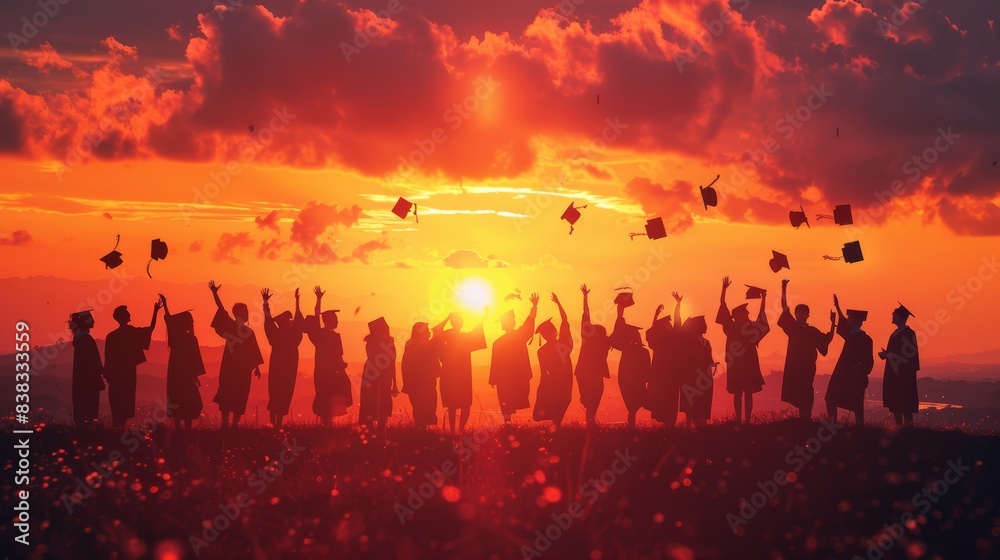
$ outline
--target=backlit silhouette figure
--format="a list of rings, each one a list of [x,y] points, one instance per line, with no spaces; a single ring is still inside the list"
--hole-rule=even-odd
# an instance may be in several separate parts
[[[167,416],[173,419],[176,427],[190,429],[192,421],[200,416],[203,408],[203,402],[199,391],[200,383],[199,377],[206,373],[198,341],[193,330],[193,318],[189,310],[171,315],[164,295],[160,294],[160,300],[163,306],[169,352],[167,368]]]
[[[674,296],[676,302],[674,322],[672,326],[670,316],[659,318],[665,307],[660,304],[654,313],[652,325],[646,332],[646,339],[652,354],[648,388],[649,388],[649,405],[653,419],[669,426],[675,425],[678,413],[681,370],[679,336],[676,326],[681,325],[680,308],[681,297],[675,291]]]
[[[886,361],[883,380],[883,404],[892,412],[897,426],[913,424],[913,414],[917,412],[919,407],[919,399],[917,385],[917,373],[920,368],[916,333],[906,323],[912,313],[901,304],[892,312],[892,323],[898,328],[891,334],[887,345],[877,355]]]
[[[801,419],[810,419],[814,401],[814,381],[818,354],[826,356],[834,334],[836,318],[835,312],[831,311],[830,317],[831,323],[829,331],[825,333],[808,324],[809,306],[802,304],[797,305],[793,316],[787,304],[787,288],[788,280],[783,280],[781,297],[782,311],[777,324],[788,337],[788,341],[782,379],[781,400],[796,407]]]
[[[146,361],[144,351],[149,349],[152,333],[155,327],[162,302],[158,299],[155,303],[149,327],[135,327],[130,324],[131,316],[126,306],[122,305],[115,308],[113,316],[120,326],[107,335],[105,346],[105,375],[108,381],[108,394],[112,417],[112,424],[115,428],[124,426],[127,420],[135,416],[136,381],[136,367]]]
[[[211,281],[208,286],[212,293],[217,307],[211,326],[219,336],[226,340],[220,367],[219,388],[212,402],[218,403],[222,416],[222,428],[239,426],[240,418],[245,412],[253,374],[259,379],[261,375],[259,366],[264,363],[254,332],[247,324],[249,313],[246,304],[238,303],[233,305],[232,316],[226,311],[218,294],[220,286]]]
[[[747,304],[743,304],[733,309],[731,314],[726,302],[726,292],[731,283],[728,277],[724,277],[720,299],[720,307],[715,321],[721,325],[726,336],[727,391],[734,396],[734,406],[737,423],[750,423],[753,406],[753,394],[762,390],[764,382],[759,363],[757,346],[770,330],[765,313],[766,301],[766,292],[763,293],[757,319],[751,322]],[[740,414],[745,410],[745,417]]]
[[[70,314],[69,327],[73,335],[72,396],[74,424],[81,427],[92,427],[99,414],[100,392],[105,388],[104,375],[105,371],[97,345],[90,332],[95,323],[92,313],[88,310]]]
[[[640,408],[648,406],[648,394],[647,385],[650,372],[651,355],[649,351],[643,344],[640,332],[640,327],[627,324],[624,317],[624,306],[619,306],[618,315],[613,332],[610,337],[613,348],[621,352],[618,371],[618,382],[621,393],[628,412],[627,422],[629,427],[635,428],[636,415]]]
[[[441,355],[442,371],[440,385],[442,406],[447,409],[450,431],[455,434],[456,422],[456,413],[460,411],[458,430],[464,432],[473,400],[471,354],[475,351],[487,348],[483,327],[487,311],[484,307],[483,319],[469,332],[462,332],[463,320],[459,313],[451,313],[446,321],[434,327],[434,336],[442,341]],[[444,330],[446,323],[450,323],[452,328]]]
[[[295,314],[285,311],[274,317],[269,304],[272,294],[268,289],[263,289],[261,293],[263,302],[265,336],[271,348],[268,373],[268,406],[270,423],[276,428],[282,426],[283,418],[288,414],[296,382],[299,359],[299,346],[303,338],[304,318],[300,309],[300,296],[298,288],[294,291],[295,305]]]
[[[519,410],[529,408],[530,381],[532,374],[527,345],[533,338],[539,298],[537,292],[529,296],[532,306],[528,316],[520,327],[516,327],[514,311],[510,310],[501,316],[500,321],[504,333],[494,343],[492,350],[489,384],[496,387],[501,412],[505,422],[509,423],[513,414]]]
[[[414,422],[417,427],[425,428],[437,424],[436,408],[437,402],[437,380],[441,375],[440,352],[440,338],[432,339],[428,322],[418,322],[413,325],[410,338],[406,343],[401,361],[402,379],[403,383],[402,392],[408,395],[412,407]]]
[[[825,398],[827,405],[827,413],[829,418],[836,420],[838,407],[854,412],[857,425],[864,425],[864,403],[865,391],[869,382],[869,376],[874,364],[872,339],[861,328],[867,316],[867,311],[848,310],[846,318],[840,307],[838,298],[834,294],[834,304],[839,318],[836,331],[845,341],[844,345],[831,377]]]
[[[705,337],[708,328],[705,316],[695,316],[686,320],[679,332],[681,355],[681,367],[680,410],[684,412],[688,421],[697,424],[703,424],[710,418],[714,389],[714,376],[718,363],[714,361],[710,342]]]
[[[334,330],[339,326],[338,310],[322,311],[322,298],[325,293],[319,286],[315,286],[314,291],[316,298],[314,316],[307,318],[305,331],[315,348],[315,367],[314,372],[315,396],[312,409],[324,425],[331,425],[332,418],[346,415],[349,407],[353,404],[352,386],[346,372],[347,363],[343,359],[343,346],[340,334]],[[322,328],[319,324],[322,317]]]
[[[551,299],[559,309],[561,324],[558,332],[550,319],[543,322],[536,328],[536,334],[540,335],[544,342],[537,352],[540,370],[540,380],[537,390],[533,416],[534,421],[551,420],[558,428],[571,401],[573,378],[573,369],[570,354],[573,348],[573,341],[567,315],[556,294],[552,293]]]
[[[581,339],[580,352],[575,372],[580,393],[580,399],[585,409],[587,424],[592,426],[596,420],[596,413],[604,391],[604,379],[610,377],[607,359],[611,347],[611,343],[604,326],[595,324],[591,321],[591,317],[588,298],[590,291],[585,284],[580,287],[583,297],[583,311],[581,327]],[[624,311],[624,305],[620,303],[618,308]]]
[[[387,419],[392,415],[392,398],[398,395],[396,375],[396,362],[397,354],[394,340],[390,333],[390,329],[383,317],[369,323],[369,333],[364,339],[365,343],[366,359],[363,368],[360,390],[360,424],[369,428],[376,427],[378,436],[384,438]]]

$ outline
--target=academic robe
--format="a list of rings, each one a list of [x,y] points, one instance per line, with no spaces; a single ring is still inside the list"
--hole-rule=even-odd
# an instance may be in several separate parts
[[[714,360],[710,342],[700,334],[681,333],[682,349],[682,356],[681,360],[683,371],[681,376],[682,382],[680,389],[680,411],[685,413],[687,420],[706,420],[710,418],[714,389]]]
[[[535,316],[532,312],[520,327],[501,335],[493,344],[489,380],[489,384],[496,387],[501,413],[511,414],[521,409],[529,408],[530,381],[532,374],[527,345],[533,339],[535,320]]]
[[[96,342],[89,333],[82,333],[75,337],[72,343],[74,348],[72,370],[72,390],[73,416],[74,422],[78,425],[97,419],[99,415],[100,392],[105,388],[103,378],[105,371]]]
[[[856,412],[863,410],[865,391],[868,385],[870,373],[874,364],[872,339],[862,330],[852,331],[847,320],[842,318],[837,327],[837,333],[845,342],[839,358],[832,373],[825,397],[826,402],[830,405]]]
[[[608,362],[608,354],[611,348],[611,343],[608,335],[591,323],[589,315],[585,313],[582,321],[581,334],[581,345],[575,372],[579,389],[581,402],[589,414],[594,414],[600,403],[604,390],[604,378],[610,378]]]
[[[650,373],[651,356],[649,351],[640,340],[629,341],[625,339],[622,331],[625,327],[624,319],[619,319],[610,338],[613,347],[621,352],[618,371],[618,382],[621,394],[627,409],[630,413],[634,413],[644,406],[648,406],[648,394],[647,385]]]
[[[727,306],[724,302],[720,307],[715,321],[721,325],[726,336],[727,392],[734,394],[741,392],[757,393],[763,390],[764,381],[760,367],[757,346],[770,330],[763,305],[754,321],[737,322],[731,315]]]
[[[135,416],[135,407],[137,366],[147,361],[143,350],[148,350],[151,342],[152,327],[137,327],[130,325],[122,325],[107,335],[105,346],[105,375],[108,381],[108,396],[113,420],[122,422]]]
[[[312,407],[314,414],[325,419],[346,415],[349,407],[353,404],[352,386],[346,371],[347,364],[343,359],[343,347],[340,334],[332,330],[320,328],[317,320],[307,327],[306,333],[315,347],[315,358],[314,381],[316,395]]]
[[[271,348],[268,373],[268,410],[273,413],[281,415],[288,414],[296,382],[299,359],[299,346],[303,338],[302,317],[296,317],[289,326],[280,329],[268,311],[265,318],[264,325],[265,336]]]
[[[441,354],[442,370],[440,385],[442,406],[449,409],[470,408],[473,400],[471,352],[487,348],[482,323],[469,332],[462,332],[454,328],[441,332],[442,348]]]
[[[916,333],[908,326],[904,325],[892,334],[886,346],[885,367],[883,381],[883,403],[892,413],[918,413],[919,399],[917,387],[917,373],[920,369]]]
[[[570,354],[573,348],[573,341],[568,321],[563,321],[556,340],[552,342],[547,342],[540,347],[537,354],[540,368],[540,381],[537,389],[535,405],[533,411],[533,420],[538,421],[550,420],[557,424],[561,423],[571,401],[573,378],[573,368]]]
[[[213,401],[217,403],[222,411],[229,411],[241,415],[245,414],[250,388],[254,368],[264,363],[254,332],[247,324],[240,325],[223,309],[218,309],[212,322],[211,326],[219,336],[225,339],[226,343],[221,362],[219,378],[219,387]]]
[[[671,426],[675,424],[678,412],[681,369],[678,334],[667,318],[660,318],[646,332],[646,339],[652,354],[648,388],[649,402],[648,407],[651,411],[653,419]]]
[[[826,356],[833,336],[832,332],[824,333],[812,325],[801,325],[792,315],[786,307],[778,319],[778,325],[788,337],[786,356],[782,378],[781,400],[799,408],[812,409],[814,401],[814,389],[813,384],[816,371],[816,362],[819,354]]]
[[[169,350],[167,369],[167,416],[179,420],[191,420],[199,417],[203,408],[203,402],[199,391],[198,377],[204,375],[206,371],[200,351],[199,343],[190,326],[190,314],[164,315],[167,332],[167,342]]]
[[[360,391],[360,410],[359,415],[362,422],[369,422],[373,421],[384,422],[392,413],[392,390],[395,386],[396,364],[397,354],[393,337],[377,338],[368,335],[366,339],[366,361],[363,368]]]
[[[440,353],[440,341],[434,339],[426,340],[411,340],[406,343],[401,362],[401,369],[403,386],[401,392],[407,394],[411,403],[415,425],[420,426],[436,425],[438,420],[436,415],[437,395],[437,379],[441,376]]]

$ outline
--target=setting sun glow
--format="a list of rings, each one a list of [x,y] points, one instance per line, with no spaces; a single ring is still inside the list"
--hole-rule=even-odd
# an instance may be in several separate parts
[[[485,306],[490,306],[493,301],[493,288],[487,281],[477,277],[474,277],[463,280],[456,288],[456,295],[459,302],[469,311],[479,311]]]

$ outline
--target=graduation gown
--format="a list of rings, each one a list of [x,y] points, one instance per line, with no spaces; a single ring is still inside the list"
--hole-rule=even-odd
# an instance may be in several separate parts
[[[646,333],[646,339],[652,354],[648,386],[649,400],[648,407],[651,411],[653,419],[670,425],[675,425],[678,411],[681,369],[679,350],[678,334],[667,318],[660,318]]]
[[[816,362],[819,353],[826,357],[833,334],[824,333],[812,325],[801,325],[786,308],[779,317],[778,325],[788,337],[786,356],[782,377],[781,400],[798,408],[812,409],[814,401],[814,389],[813,384],[816,371]]]
[[[369,422],[373,421],[384,422],[392,413],[392,390],[395,386],[396,364],[397,354],[393,337],[379,339],[368,336],[366,340],[366,361],[363,368],[360,391],[360,418],[362,422]]]
[[[179,420],[191,420],[199,417],[203,408],[203,402],[201,397],[197,378],[206,373],[197,338],[186,324],[186,320],[175,315],[166,315],[164,319],[167,330],[167,342],[169,350],[167,369],[167,416]]]
[[[442,371],[440,384],[441,392],[442,406],[450,409],[471,407],[473,397],[471,353],[475,351],[487,348],[482,323],[469,332],[462,332],[454,328],[441,332],[442,348],[441,353]]]
[[[608,362],[608,354],[611,348],[611,343],[609,337],[591,323],[589,316],[585,314],[582,322],[581,335],[581,347],[575,372],[580,393],[580,401],[588,412],[594,413],[599,405],[604,391],[604,378],[610,378]]]
[[[297,375],[297,368],[299,361],[299,346],[303,337],[302,321],[300,317],[295,318],[287,328],[279,328],[269,312],[265,316],[264,327],[265,336],[271,348],[268,375],[268,391],[269,399],[267,408],[270,412],[281,415],[288,415]]]
[[[536,400],[533,412],[533,419],[537,421],[550,420],[557,424],[561,423],[571,401],[573,378],[573,368],[570,354],[573,348],[573,342],[568,321],[563,321],[556,341],[543,344],[538,351],[538,357],[540,369],[540,380],[536,395]]]
[[[862,330],[852,331],[846,319],[842,318],[837,327],[837,334],[843,338],[845,342],[841,353],[830,379],[825,398],[826,402],[830,405],[856,412],[863,409],[864,395],[869,381],[868,377],[874,364],[872,339]]]
[[[680,389],[680,411],[685,413],[688,420],[706,420],[710,418],[714,389],[714,360],[710,342],[701,335],[681,333],[682,345],[682,385]]]
[[[107,335],[105,346],[105,375],[108,381],[108,396],[113,420],[122,421],[135,417],[135,408],[137,366],[147,361],[143,350],[148,350],[151,342],[152,327],[137,327],[130,325],[122,325]]]
[[[519,410],[529,408],[530,381],[532,373],[527,346],[534,334],[535,314],[530,314],[520,327],[502,335],[494,342],[491,359],[489,385],[496,386],[501,413],[511,414]]]
[[[245,414],[254,367],[264,363],[254,332],[248,325],[240,325],[223,309],[218,309],[211,325],[218,335],[225,339],[226,343],[221,362],[219,380],[219,387],[213,401],[217,403],[222,411],[230,411],[240,415]]]
[[[437,380],[441,375],[440,354],[440,343],[436,340],[411,340],[406,343],[401,363],[401,370],[403,386],[401,392],[408,395],[413,411],[414,423],[418,426],[436,425],[437,421],[436,411],[437,399]]]
[[[734,394],[741,392],[757,393],[763,389],[764,381],[760,367],[757,346],[770,330],[763,305],[756,320],[738,323],[731,315],[727,306],[724,302],[720,307],[715,321],[721,325],[726,336],[727,392]]]
[[[885,367],[883,381],[883,403],[892,413],[918,413],[919,399],[917,387],[917,373],[920,368],[916,333],[908,326],[899,327],[891,336],[886,346]]]
[[[618,371],[618,382],[621,394],[627,409],[630,413],[634,413],[644,406],[648,406],[648,396],[647,385],[650,371],[651,357],[649,350],[639,341],[632,343],[627,342],[623,337],[622,330],[625,324],[622,318],[616,324],[615,329],[610,338],[613,347],[621,352]]]
[[[343,347],[340,334],[332,330],[320,328],[317,320],[306,332],[310,340],[315,346],[315,360],[314,381],[316,393],[312,407],[314,414],[324,419],[346,415],[349,407],[353,404],[352,387],[346,372],[346,363],[343,359]]]
[[[72,389],[73,417],[75,424],[80,424],[97,419],[99,415],[100,392],[104,387],[103,377],[105,372],[96,342],[89,333],[84,333],[75,337],[73,341]]]

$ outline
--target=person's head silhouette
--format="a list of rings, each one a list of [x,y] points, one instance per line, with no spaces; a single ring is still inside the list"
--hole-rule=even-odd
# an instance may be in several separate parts
[[[243,324],[247,323],[249,316],[248,308],[246,304],[242,303],[235,303],[232,308],[233,316],[236,322]]]
[[[289,311],[285,311],[274,317],[275,324],[281,329],[289,328],[292,324],[293,320],[293,314]]]
[[[804,304],[796,305],[794,312],[795,318],[800,325],[805,326],[807,323],[810,313],[809,307]]]
[[[536,330],[536,334],[540,334],[542,339],[547,343],[556,341],[557,335],[557,330],[550,318],[538,325]]]
[[[124,304],[115,308],[113,312],[113,318],[122,326],[126,325],[130,322],[131,316],[127,308]]]

